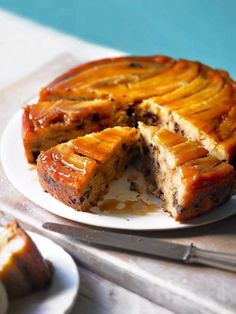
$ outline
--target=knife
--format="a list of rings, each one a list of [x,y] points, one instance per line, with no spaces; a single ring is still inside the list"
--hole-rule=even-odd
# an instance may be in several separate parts
[[[230,271],[236,272],[236,254],[223,253],[206,250],[198,248],[192,244],[188,246],[148,237],[126,234],[122,234],[114,232],[99,230],[56,223],[47,222],[42,225],[45,229],[75,238],[80,241],[85,243],[103,246],[136,252],[153,256],[154,257],[165,258],[169,260],[179,261],[188,264],[199,264]]]

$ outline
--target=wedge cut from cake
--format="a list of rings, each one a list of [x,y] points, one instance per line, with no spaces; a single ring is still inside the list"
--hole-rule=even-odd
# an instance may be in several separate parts
[[[140,122],[139,124],[141,143],[142,141],[143,169],[144,173],[153,192],[158,196],[162,195],[164,209],[169,212],[178,221],[184,221],[200,215],[227,201],[230,197],[232,192],[234,179],[234,171],[232,166],[225,162],[222,162],[216,158],[208,155],[208,151],[198,143],[189,140],[166,129],[153,126],[148,126]]]
[[[90,134],[56,146],[40,154],[37,161],[37,167],[39,180],[43,188],[53,196],[67,205],[77,210],[88,211],[90,207],[97,204],[98,200],[102,198],[105,193],[108,189],[111,181],[121,176],[129,161],[136,155],[137,149],[137,143],[139,139],[139,132],[137,129],[128,127],[116,127],[112,128],[108,128],[100,132]]]
[[[9,299],[14,299],[25,296],[34,291],[42,290],[48,286],[51,280],[52,274],[52,265],[45,260],[30,237],[19,225],[15,220],[14,222],[8,225],[0,235],[0,279],[6,288]]]

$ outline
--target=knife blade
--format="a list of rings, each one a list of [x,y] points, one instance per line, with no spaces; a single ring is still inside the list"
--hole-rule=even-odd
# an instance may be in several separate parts
[[[234,254],[223,253],[205,250],[198,248],[192,244],[188,246],[154,238],[120,233],[103,230],[98,230],[82,227],[63,224],[50,222],[43,223],[43,228],[51,231],[69,236],[86,243],[135,252],[149,255],[160,258],[164,258],[189,264],[195,263],[205,265],[230,271],[236,272],[236,255]]]

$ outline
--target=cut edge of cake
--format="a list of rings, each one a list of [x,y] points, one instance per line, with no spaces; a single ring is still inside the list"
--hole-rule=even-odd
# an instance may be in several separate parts
[[[152,126],[148,126],[140,122],[139,127],[142,145],[141,149],[144,161],[143,171],[148,181],[152,191],[163,199],[163,204],[164,210],[168,211],[177,221],[184,221],[199,216],[224,203],[230,198],[232,192],[234,181],[234,171],[232,166],[225,162],[222,162],[214,157],[208,155],[208,151],[195,142],[190,141],[181,136],[163,128]],[[188,154],[188,148],[192,152]]]
[[[147,117],[150,117],[150,125],[159,125],[187,138],[191,140],[200,142],[210,153],[212,155],[221,160],[227,160],[233,164],[236,153],[236,106],[232,106],[226,116],[222,108],[222,113],[217,116],[214,121],[214,117],[207,119],[207,112],[205,112],[206,119],[198,119],[199,112],[191,116],[188,112],[188,108],[186,108],[186,114],[182,116],[180,110],[171,109],[171,104],[160,104],[158,98],[154,97],[145,100],[136,107],[137,118],[145,123],[149,122]],[[216,115],[217,111],[211,108],[211,115]],[[218,130],[218,133],[214,132],[214,128]],[[212,125],[215,120],[216,126]],[[236,100],[232,100],[232,103],[236,102]],[[236,97],[236,90],[235,92],[235,99]],[[200,106],[201,102],[197,105]]]

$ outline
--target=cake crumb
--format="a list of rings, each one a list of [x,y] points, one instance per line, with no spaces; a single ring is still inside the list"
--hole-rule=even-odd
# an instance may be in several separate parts
[[[139,194],[143,192],[143,189],[141,185],[134,181],[131,181],[130,184],[130,188],[129,186],[130,191],[133,191],[138,193]]]

